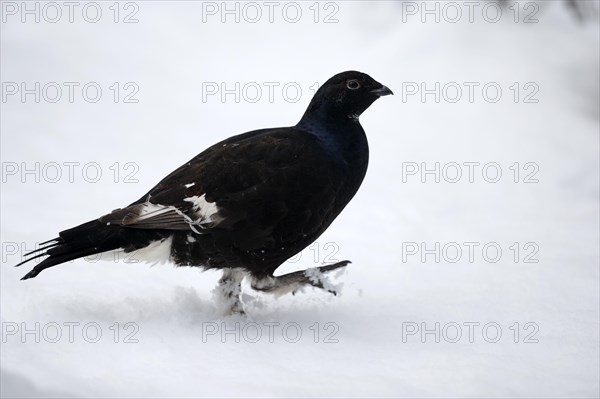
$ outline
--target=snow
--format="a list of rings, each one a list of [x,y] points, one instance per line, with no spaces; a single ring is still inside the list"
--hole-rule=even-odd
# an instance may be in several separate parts
[[[539,23],[523,23],[527,2],[517,3],[521,23],[515,23],[510,10],[497,24],[484,21],[478,11],[472,24],[465,15],[456,24],[408,15],[400,2],[320,2],[317,24],[311,2],[301,3],[303,16],[297,24],[284,21],[278,7],[270,24],[266,5],[257,24],[211,14],[221,2],[154,2],[120,3],[119,21],[135,10],[139,23],[114,23],[110,3],[101,3],[104,17],[97,23],[84,22],[77,7],[74,22],[61,22],[25,22],[7,12],[1,28],[1,153],[2,157],[0,307],[2,327],[1,378],[2,397],[324,397],[599,397],[599,382],[599,26],[597,18],[580,25],[561,2],[544,2],[535,15]],[[163,177],[207,147],[231,135],[258,128],[296,124],[306,107],[316,84],[348,68],[366,72],[396,93],[379,100],[360,117],[371,147],[369,173],[357,196],[317,242],[277,270],[281,274],[348,259],[353,262],[341,273],[327,276],[345,285],[341,297],[311,288],[279,298],[253,291],[246,280],[242,287],[247,316],[222,317],[212,295],[220,273],[126,262],[122,258],[79,260],[47,270],[35,279],[19,281],[31,266],[14,267],[24,253],[62,230],[121,208],[139,198]],[[53,84],[36,104],[33,94],[8,96],[23,81],[29,90],[55,81],[62,89],[62,99],[52,104]],[[96,103],[84,101],[80,90],[91,81],[103,90]],[[482,89],[489,82],[487,95],[491,98],[499,85],[503,95],[497,102],[485,101]],[[432,90],[440,82],[440,102],[421,89]],[[67,82],[78,82],[70,103]],[[333,11],[338,23],[322,23]],[[463,97],[451,103],[458,86]]]

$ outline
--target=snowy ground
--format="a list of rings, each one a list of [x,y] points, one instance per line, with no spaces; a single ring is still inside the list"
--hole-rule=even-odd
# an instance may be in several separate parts
[[[421,3],[375,2],[300,3],[302,14],[297,24],[285,21],[295,18],[293,5],[279,3],[269,23],[268,6],[258,1],[263,19],[251,24],[257,10],[239,4],[240,22],[231,14],[221,23],[221,3],[155,1],[119,4],[118,24],[111,2],[101,3],[101,21],[91,24],[82,17],[83,1],[68,22],[68,7],[62,6],[62,20],[50,24],[57,11],[40,3],[40,24],[30,15],[21,23],[21,2],[3,2],[1,34],[2,255],[1,280],[1,383],[3,396],[107,397],[304,396],[367,397],[599,397],[599,81],[599,35],[597,18],[580,25],[559,2],[545,2],[538,10],[529,3],[511,3],[497,23],[486,22],[479,2],[469,23],[469,9],[458,1],[463,18],[450,24],[456,13],[440,2],[440,23],[431,15],[421,22]],[[244,289],[248,317],[220,318],[211,294],[219,275],[213,272],[110,261],[81,260],[49,270],[34,280],[18,281],[30,266],[14,269],[24,251],[68,228],[135,200],[162,177],[215,141],[254,128],[296,124],[310,99],[312,85],[346,69],[362,70],[392,89],[396,95],[379,100],[361,118],[371,145],[371,165],[365,182],[354,201],[313,247],[279,269],[282,273],[346,259],[354,261],[334,282],[344,284],[342,295],[336,297],[314,290],[276,299]],[[223,82],[231,89],[240,81],[240,99],[209,94]],[[423,83],[431,90],[440,82],[440,100],[411,93]],[[30,93],[21,102],[21,81],[31,88],[40,81],[40,103]],[[80,89],[92,81],[87,100],[95,97],[94,85],[103,89],[98,102],[87,102]],[[421,175],[423,168],[433,169],[439,163],[440,183],[432,174]],[[62,98],[53,104],[55,84],[62,86]],[[66,82],[77,82],[71,103]],[[121,23],[131,13],[138,23]],[[262,97],[255,102],[256,86],[262,87]],[[88,5],[86,18],[93,19],[95,10]],[[267,84],[276,84],[271,102]],[[458,164],[463,175],[453,184]],[[463,97],[453,103],[458,85]],[[492,103],[497,86],[503,95]],[[303,92],[294,103],[296,86]]]

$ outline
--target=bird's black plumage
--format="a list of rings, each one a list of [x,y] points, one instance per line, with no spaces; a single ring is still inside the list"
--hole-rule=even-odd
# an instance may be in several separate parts
[[[239,268],[259,279],[272,276],[277,267],[307,246],[323,233],[356,193],[366,173],[369,155],[367,140],[358,118],[379,96],[391,94],[390,90],[362,72],[349,71],[333,76],[318,90],[297,126],[258,130],[234,136],[212,146],[167,176],[138,200],[123,209],[118,209],[97,219],[65,231],[30,255],[44,255],[48,256],[22,279],[34,278],[44,269],[81,257],[116,249],[129,252],[162,242],[170,244],[170,258],[177,265],[200,266],[206,268]]]

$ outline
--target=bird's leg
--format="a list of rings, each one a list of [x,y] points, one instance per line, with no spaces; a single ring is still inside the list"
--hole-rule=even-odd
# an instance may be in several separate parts
[[[234,268],[223,268],[223,274],[219,281],[219,284],[216,289],[216,299],[218,303],[222,303],[223,307],[224,313],[228,315],[235,314],[244,314],[243,304],[240,299],[241,291],[241,283],[246,274],[242,269]]]
[[[350,261],[342,261],[334,264],[294,272],[278,276],[268,276],[260,278],[252,278],[251,286],[254,290],[272,293],[278,296],[283,295],[290,292],[294,292],[298,289],[307,285],[323,289],[337,296],[335,288],[330,286],[322,274],[344,267],[351,263]]]

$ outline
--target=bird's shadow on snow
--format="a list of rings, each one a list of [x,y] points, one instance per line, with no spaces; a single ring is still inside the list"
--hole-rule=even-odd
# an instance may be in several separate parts
[[[157,292],[153,292],[147,296],[127,296],[119,298],[102,300],[92,297],[77,300],[65,299],[62,305],[64,312],[76,319],[90,319],[98,321],[108,321],[121,320],[138,322],[165,321],[173,321],[177,320],[191,322],[201,315],[205,317],[215,316],[217,312],[215,304],[210,297],[204,299],[194,287],[175,286],[163,289]]]
[[[4,368],[0,368],[0,381],[2,382],[0,385],[0,397],[5,398],[61,398],[76,397],[78,396],[61,391],[62,392],[48,390],[39,388],[32,379],[27,376],[17,373],[8,371]]]
[[[143,281],[133,280],[137,285],[128,292],[127,284],[107,285],[100,287],[92,285],[40,285],[33,287],[23,286],[14,300],[20,303],[20,318],[33,320],[95,322],[111,325],[115,322],[130,322],[178,325],[182,328],[196,329],[199,324],[208,321],[284,321],[288,320],[301,321],[310,321],[334,318],[336,314],[348,307],[348,303],[361,296],[345,270],[330,274],[339,288],[346,285],[337,296],[313,287],[302,288],[295,295],[289,294],[278,297],[253,290],[248,282],[244,281],[242,287],[242,299],[246,315],[225,315],[218,299],[210,288],[213,276],[206,279],[200,287],[180,281],[174,285],[163,282],[146,285]],[[43,306],[39,305],[43,299]]]
[[[248,288],[243,290],[242,297],[246,313],[242,315],[227,315],[212,294],[201,292],[194,287],[176,286],[153,293],[148,296],[129,296],[107,300],[101,300],[91,297],[75,300],[64,298],[56,306],[64,319],[87,320],[109,323],[115,322],[166,323],[177,324],[183,327],[195,328],[207,321],[264,321],[281,320],[308,321],[327,317],[335,312],[341,305],[341,298],[314,288],[306,288],[295,295],[290,294],[277,298],[269,294],[258,293]]]

